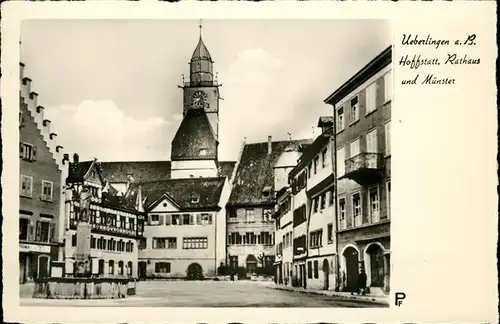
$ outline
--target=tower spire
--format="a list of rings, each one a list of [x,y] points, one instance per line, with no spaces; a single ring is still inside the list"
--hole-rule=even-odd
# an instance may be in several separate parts
[[[200,19],[199,22],[199,26],[200,32],[199,30],[200,39],[202,35],[202,26],[203,28],[202,23],[202,19]]]

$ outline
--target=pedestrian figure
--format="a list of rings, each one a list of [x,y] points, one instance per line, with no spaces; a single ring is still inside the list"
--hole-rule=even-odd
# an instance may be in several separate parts
[[[366,288],[367,276],[364,270],[364,268],[361,268],[358,277],[358,283],[357,287],[358,295],[359,295],[361,291],[362,296],[363,295],[365,295]]]

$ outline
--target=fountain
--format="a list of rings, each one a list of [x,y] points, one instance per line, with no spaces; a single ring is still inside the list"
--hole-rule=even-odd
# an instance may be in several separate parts
[[[90,240],[92,227],[89,220],[91,197],[91,192],[88,187],[82,184],[72,184],[74,191],[77,195],[77,200],[80,206],[79,211],[75,216],[77,220],[77,241],[76,250],[73,256],[75,265],[72,276],[68,276],[56,278],[42,278],[35,280],[35,289],[33,294],[33,298],[59,299],[107,299],[124,298],[128,295],[135,295],[135,280],[128,278],[116,278],[92,277],[91,266]]]

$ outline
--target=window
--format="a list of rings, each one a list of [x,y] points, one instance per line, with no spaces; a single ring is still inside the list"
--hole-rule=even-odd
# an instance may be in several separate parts
[[[114,260],[110,260],[108,264],[108,273],[110,274],[114,274]]]
[[[174,225],[180,225],[181,221],[180,217],[182,217],[178,214],[174,214],[172,215],[171,216],[171,224]]]
[[[183,238],[183,249],[207,249],[208,247],[208,238],[206,237],[185,237],[187,238]]]
[[[119,275],[123,275],[124,273],[124,265],[123,261],[120,260],[118,263],[118,265]]]
[[[322,246],[322,230],[316,230],[318,231],[311,232],[310,235],[310,248],[317,248]]]
[[[313,213],[317,213],[319,208],[319,197],[315,197],[312,201],[313,207]]]
[[[263,221],[266,222],[271,222],[272,220],[272,210],[268,208],[265,208],[263,211]]]
[[[29,219],[24,218],[20,218],[19,221],[19,240],[28,240],[28,235],[30,227],[30,223]]]
[[[337,162],[336,160],[337,166],[337,177],[340,177],[344,175],[345,173],[345,148],[342,148],[337,151]]]
[[[170,273],[171,271],[171,264],[168,262],[159,262],[155,263],[155,272],[158,273]]]
[[[386,156],[389,156],[391,153],[391,138],[390,133],[391,127],[391,123],[390,121],[385,124],[385,152]]]
[[[195,204],[198,203],[199,203],[200,196],[199,195],[195,195],[191,197],[191,203]]]
[[[72,246],[76,246],[77,244],[77,235],[75,234],[73,234],[71,238]]]
[[[352,142],[351,141],[350,148],[350,156],[351,158],[356,156],[360,154],[360,142],[359,138]]]
[[[55,228],[55,224],[50,222],[44,221],[37,221],[36,224],[36,241],[43,242],[50,242]],[[76,234],[75,236],[75,240],[76,240]],[[75,246],[76,246],[76,242],[75,241]]]
[[[236,218],[237,216],[237,211],[234,209],[230,209],[229,212],[229,217],[232,218]]]
[[[392,75],[391,70],[384,75],[384,96],[385,102],[391,101],[392,99]]]
[[[157,214],[152,214],[151,217],[151,222],[159,222],[159,215]]]
[[[105,270],[105,261],[102,259],[101,258],[98,262],[98,273],[99,275],[103,275]]]
[[[138,248],[139,250],[143,250],[147,248],[147,239],[145,238],[141,238],[138,242]]]
[[[273,245],[273,234],[268,232],[261,232],[259,235],[258,240],[258,244],[267,245]]]
[[[318,173],[317,172],[318,167],[319,163],[319,156],[316,156],[314,159],[314,174]]]
[[[333,242],[333,224],[328,224],[327,229],[327,238],[328,244],[334,243]]]
[[[125,229],[126,227],[126,220],[125,216],[120,216],[120,228]]]
[[[339,208],[338,206],[339,211],[340,229],[345,229],[346,227],[346,199],[344,198],[340,198],[339,201]]]
[[[202,213],[201,216],[201,220],[203,225],[211,225],[212,223],[212,214],[208,213]]]
[[[319,273],[318,260],[315,260],[314,263],[314,279],[318,279],[319,277]]]
[[[353,207],[354,226],[360,226],[361,224],[362,210],[361,199],[361,195],[359,192],[352,195]]]
[[[386,184],[387,198],[387,214],[387,218],[390,218],[391,210],[391,182],[389,181],[388,180]]]
[[[341,107],[337,109],[337,128],[337,132],[338,132],[342,131],[345,127],[344,112],[344,107]]]
[[[43,180],[42,183],[42,194],[41,199],[45,201],[52,201],[53,187],[53,183],[49,181]]]
[[[355,122],[355,121],[359,120],[359,113],[358,100],[358,96],[355,97],[350,100],[351,108],[351,123]]]
[[[310,261],[308,261],[307,266],[307,273],[308,279],[312,279],[313,277],[312,266],[312,262]]]
[[[368,114],[376,110],[376,91],[377,87],[376,86],[376,82],[371,83],[366,89],[366,114]]]
[[[306,210],[306,206],[304,205],[301,206],[294,210],[293,221],[293,226],[295,227],[301,224],[307,220]]]
[[[254,209],[246,209],[245,212],[245,218],[247,222],[254,222],[255,220]]]
[[[26,143],[20,143],[20,156],[23,160],[30,161],[36,161],[36,147],[30,144]]]
[[[95,248],[94,249],[96,248],[96,239],[95,237],[91,235],[91,241],[90,239],[91,243],[91,248]]]
[[[331,189],[329,192],[329,202],[330,206],[333,206],[334,204],[334,189]]]
[[[129,229],[131,230],[135,230],[135,222],[134,218],[129,218]]]
[[[129,261],[127,264],[127,274],[130,276],[132,276],[133,272],[133,265],[132,261]]]
[[[311,161],[308,165],[307,170],[307,175],[309,179],[311,176],[312,167],[312,163]]]
[[[322,210],[326,208],[326,192],[322,194],[320,198],[321,198],[320,203],[320,210]]]
[[[191,219],[190,214],[183,214],[182,217],[183,221],[182,224],[185,225],[190,225],[190,221]]]
[[[328,164],[327,151],[326,147],[321,153],[322,167],[325,168]]]
[[[236,232],[232,232],[234,233],[230,233],[228,243],[230,245],[242,244],[242,240],[240,234]]]
[[[366,152],[369,153],[377,153],[378,151],[377,131],[377,129],[374,129],[367,134],[366,139]]]
[[[374,187],[376,188],[371,188],[369,191],[370,212],[371,222],[374,223],[378,222],[380,220],[379,195],[378,187]]]
[[[21,188],[20,193],[22,196],[31,197],[32,197],[32,186],[33,178],[28,176],[22,175],[21,176]]]
[[[175,237],[168,237],[160,238],[154,237],[153,240],[153,249],[176,249],[177,247],[177,238]]]

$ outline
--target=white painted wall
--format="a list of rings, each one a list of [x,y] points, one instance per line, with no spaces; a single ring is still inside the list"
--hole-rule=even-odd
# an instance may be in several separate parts
[[[217,168],[216,164],[214,160],[191,160],[187,161],[171,161],[171,179],[178,179],[196,177],[217,177]]]

